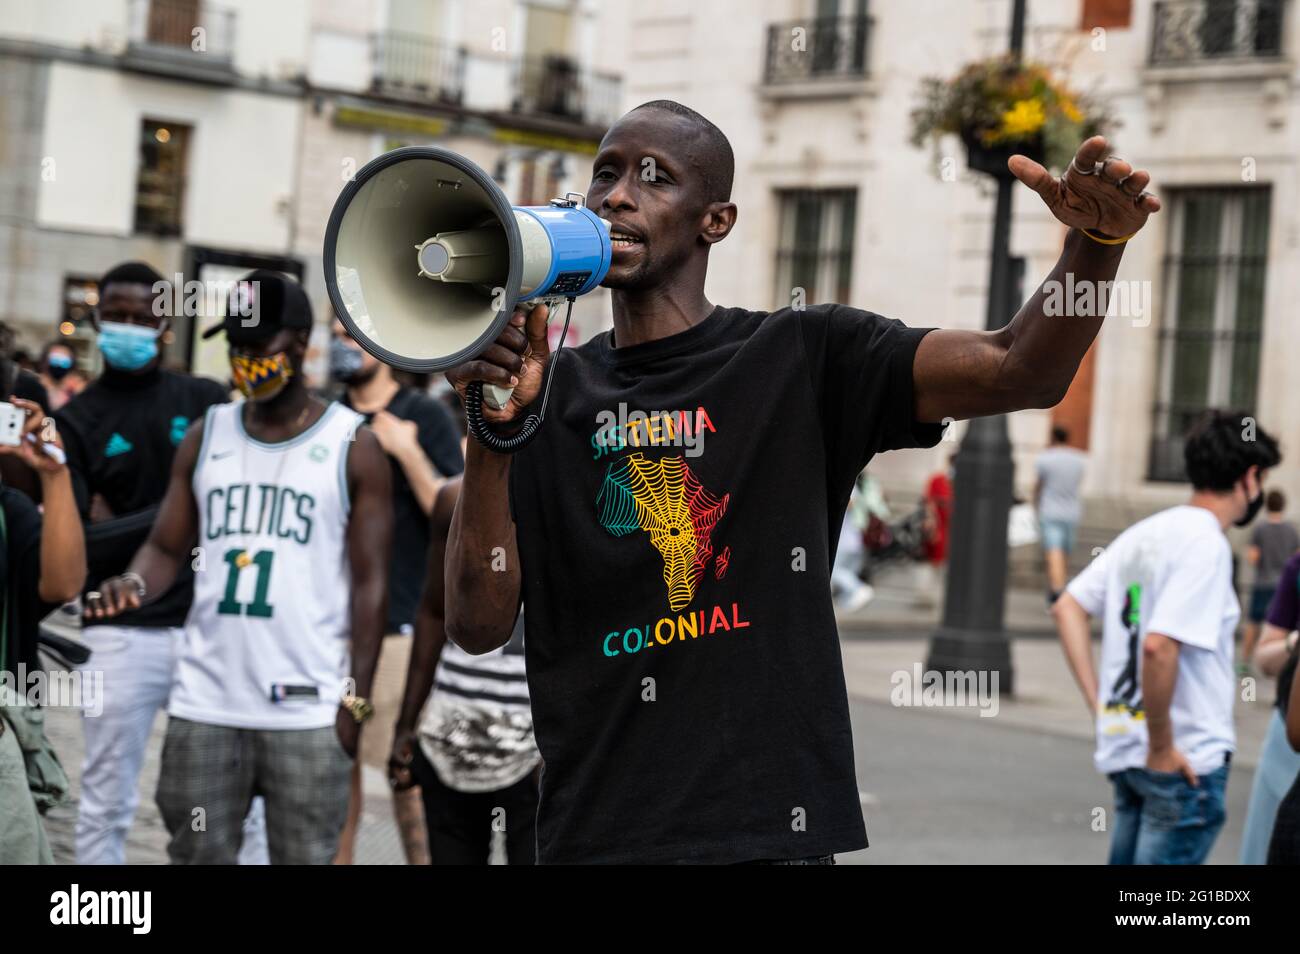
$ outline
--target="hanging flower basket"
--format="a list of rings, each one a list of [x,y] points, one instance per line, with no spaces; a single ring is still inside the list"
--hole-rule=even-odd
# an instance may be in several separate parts
[[[970,168],[993,175],[1009,175],[1005,163],[1011,155],[1023,154],[1058,172],[1064,169],[1083,140],[1107,132],[1116,124],[1100,104],[1070,89],[1045,66],[1004,56],[971,63],[952,79],[926,78],[921,82],[921,103],[912,113],[911,143],[918,147],[928,140],[936,143],[944,134],[956,134],[966,146]]]

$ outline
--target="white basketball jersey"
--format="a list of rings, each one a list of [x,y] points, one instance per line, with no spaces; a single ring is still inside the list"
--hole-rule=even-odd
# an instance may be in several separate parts
[[[250,438],[242,424],[243,403],[211,406],[206,415],[203,440],[192,481],[198,513],[200,561],[196,566],[194,595],[169,706],[172,715],[209,724],[258,729],[305,729],[332,726],[350,665],[350,569],[345,548],[349,506],[346,473],[347,452],[362,417],[336,403],[330,404],[317,422],[292,440],[270,444]]]

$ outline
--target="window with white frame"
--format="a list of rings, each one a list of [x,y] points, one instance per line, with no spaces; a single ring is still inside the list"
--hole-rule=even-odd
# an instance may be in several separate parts
[[[1269,232],[1270,189],[1264,186],[1181,189],[1171,195],[1169,247],[1163,266],[1164,307],[1159,330],[1159,369],[1148,474],[1151,480],[1180,481],[1185,479],[1182,449],[1185,432],[1207,407],[1254,412],[1257,396]]]
[[[777,307],[790,305],[798,289],[802,289],[802,301],[808,303],[849,301],[850,293],[856,199],[856,189],[779,190],[779,238],[776,256],[776,283],[774,298]]]

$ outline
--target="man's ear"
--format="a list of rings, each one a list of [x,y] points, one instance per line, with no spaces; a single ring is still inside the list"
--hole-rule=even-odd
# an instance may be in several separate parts
[[[709,244],[714,244],[725,239],[734,226],[737,215],[737,206],[730,202],[713,202],[706,209],[701,237]]]

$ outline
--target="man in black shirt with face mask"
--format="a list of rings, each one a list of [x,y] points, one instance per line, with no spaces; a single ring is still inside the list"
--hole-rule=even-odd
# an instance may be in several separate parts
[[[220,383],[162,369],[162,340],[170,320],[153,307],[169,287],[154,269],[138,261],[112,267],[99,282],[99,304],[92,319],[105,364],[103,374],[55,414],[64,440],[78,506],[88,527],[89,580],[93,583],[122,572],[147,535],[167,486],[174,454],[192,420],[201,419],[209,406],[228,401],[227,391]],[[104,673],[103,712],[83,719],[85,750],[76,836],[77,862],[84,864],[124,864],[125,842],[138,802],[138,778],[149,734],[158,710],[166,704],[172,681],[175,648],[192,598],[192,574],[188,565],[159,600],[121,615],[109,624],[88,625],[82,635],[94,654],[88,666]]]
[[[730,198],[734,161],[726,136],[696,112],[669,100],[635,108],[612,126],[595,157],[586,205],[611,225],[613,329],[562,355],[539,437],[512,458],[469,445],[463,489],[448,536],[446,578],[448,635],[468,652],[484,652],[507,641],[521,599],[527,606],[525,646],[536,737],[544,762],[537,827],[539,862],[829,861],[835,852],[865,848],[844,679],[829,586],[830,563],[854,480],[876,452],[937,443],[943,421],[1057,404],[1099,328],[1102,315],[1049,318],[1044,307],[1051,286],[1039,289],[1003,329],[992,332],[917,329],[839,304],[761,312],[715,306],[703,294],[710,247],[731,233],[738,213]],[[1008,165],[1070,230],[1050,281],[1088,283],[1114,279],[1124,244],[1160,204],[1144,191],[1150,176],[1107,154],[1103,137],[1086,140],[1061,179],[1021,155]],[[486,415],[507,431],[537,399],[549,353],[543,307],[515,318],[482,357],[447,373],[459,390],[476,380],[516,389],[506,408]]]

